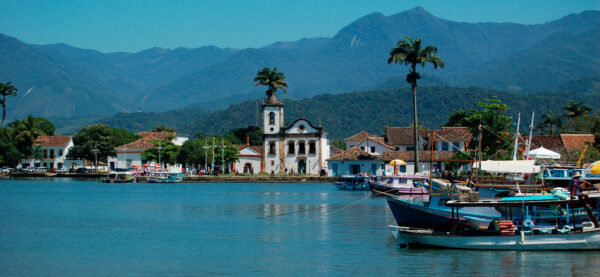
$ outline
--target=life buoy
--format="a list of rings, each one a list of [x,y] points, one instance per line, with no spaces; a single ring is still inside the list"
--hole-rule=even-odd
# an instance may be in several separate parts
[[[526,227],[531,228],[535,226],[533,221],[528,219],[529,220],[525,220],[523,223],[523,226]]]

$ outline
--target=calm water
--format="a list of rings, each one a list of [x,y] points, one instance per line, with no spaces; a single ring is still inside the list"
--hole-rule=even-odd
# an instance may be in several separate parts
[[[4,276],[42,275],[61,276],[115,276],[132,275],[155,276],[256,275],[349,275],[372,276],[423,275],[565,275],[578,274],[599,276],[600,272],[600,252],[509,252],[407,249],[398,247],[386,227],[393,220],[383,199],[369,197],[370,193],[338,191],[330,184],[105,184],[56,178],[52,180],[0,180],[0,274]]]

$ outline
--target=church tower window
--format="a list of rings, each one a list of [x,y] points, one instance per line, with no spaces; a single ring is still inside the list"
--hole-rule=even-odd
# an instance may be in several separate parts
[[[269,115],[269,125],[275,125],[275,114],[274,112],[270,112]]]
[[[275,142],[270,142],[269,145],[269,155],[275,155]]]

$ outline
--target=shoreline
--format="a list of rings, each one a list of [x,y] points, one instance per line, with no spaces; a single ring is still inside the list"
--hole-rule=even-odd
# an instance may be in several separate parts
[[[269,176],[250,175],[246,176],[184,176],[182,182],[187,183],[332,183],[341,179],[338,177],[333,177],[329,176],[325,177],[317,176]],[[14,172],[6,177],[15,178],[22,178],[26,177],[33,178],[70,178],[93,179],[98,179],[107,175],[108,174],[88,174],[66,173],[48,174],[46,173]],[[146,183],[146,177],[142,176],[137,178],[136,183]]]

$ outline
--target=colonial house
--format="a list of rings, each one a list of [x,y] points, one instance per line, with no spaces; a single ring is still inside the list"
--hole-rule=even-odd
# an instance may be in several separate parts
[[[389,164],[392,160],[398,159],[403,161],[407,164],[399,167],[399,172],[404,173],[414,173],[414,151],[389,151],[385,152],[382,159],[385,165],[385,172],[393,172],[393,166]],[[433,151],[433,170],[434,174],[443,172],[446,168],[446,163],[451,161],[455,153],[451,151]],[[419,172],[429,173],[432,159],[431,158],[432,151],[419,151]],[[471,163],[464,163],[461,168],[461,170],[469,170]]]
[[[109,169],[122,168],[129,168],[135,165],[139,167],[143,166],[143,161],[141,155],[145,150],[156,147],[153,142],[157,140],[162,141],[168,140],[174,144],[181,146],[184,142],[188,140],[188,136],[179,134],[175,132],[140,132],[136,134],[142,136],[140,139],[127,144],[116,147],[117,156],[108,158]],[[179,171],[183,167],[180,165],[170,165],[168,170]]]
[[[327,160],[329,157],[330,144],[327,138],[327,133],[323,131],[321,127],[316,127],[306,119],[301,118],[294,121],[286,127],[284,124],[284,104],[272,95],[262,104],[264,144],[262,172],[269,173],[283,173],[290,170],[310,174],[318,174],[322,169],[327,170]]]
[[[83,160],[68,160],[67,157],[69,150],[73,145],[72,136],[39,136],[33,145],[35,147],[39,147],[42,152],[42,160],[23,160],[20,165],[24,168],[31,167],[45,167],[49,169],[76,168],[83,166]]]
[[[472,136],[467,127],[442,127],[442,130],[433,130],[434,134],[435,150],[444,151],[451,151],[455,152],[464,151],[468,148],[468,145],[472,138]],[[414,131],[412,127],[386,127],[386,137],[387,145],[394,147],[394,150],[399,151],[410,151],[414,150]],[[432,131],[432,130],[419,130],[418,132],[419,150],[430,150],[428,144]]]
[[[376,157],[356,146],[354,146],[347,150],[335,155],[328,159],[328,176],[339,176],[347,174],[354,174],[370,172],[374,175],[382,176],[384,168],[384,162]]]
[[[346,149],[349,149],[361,142],[365,139],[367,138],[378,137],[376,136],[371,134],[363,130],[363,131],[360,132],[350,137],[344,139],[344,141],[346,145]]]
[[[393,151],[394,149],[395,148],[384,143],[384,138],[382,137],[367,137],[360,142],[355,145],[355,147],[359,148],[373,156],[380,157],[382,156],[384,152],[389,151]]]
[[[246,145],[242,145],[236,146],[239,150],[239,161],[233,164],[233,170],[239,173],[243,173],[252,174],[256,173],[263,172],[263,152],[261,148],[256,146],[251,146],[249,143],[249,139],[247,139]]]
[[[409,151],[414,150],[414,132],[412,127],[386,127],[386,143],[394,148],[395,151]],[[423,150],[426,142],[427,131],[418,130],[418,146],[419,150]]]

